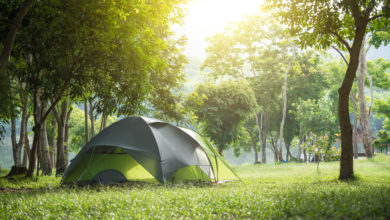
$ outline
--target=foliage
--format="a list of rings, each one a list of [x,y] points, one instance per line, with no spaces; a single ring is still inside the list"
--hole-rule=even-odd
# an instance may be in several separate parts
[[[335,123],[335,114],[331,111],[329,101],[325,99],[315,100],[307,99],[309,100],[302,100],[296,104],[295,109],[296,107],[297,111],[293,113],[296,115],[298,121],[303,128],[306,133],[312,133],[318,135],[316,136],[321,136],[325,135],[334,134],[335,127],[338,127]],[[328,141],[334,141],[334,137],[330,137],[332,138]]]
[[[282,26],[277,23],[269,14],[263,12],[250,16],[246,16],[239,22],[234,23],[229,26],[222,32],[208,39],[209,45],[206,50],[208,55],[201,67],[210,71],[210,75],[214,79],[236,78],[247,80],[255,93],[256,100],[260,108],[255,110],[259,117],[261,111],[267,124],[263,123],[260,129],[272,131],[279,131],[281,116],[281,106],[282,100],[281,89],[283,82],[283,74],[292,55],[294,58],[294,62],[288,73],[287,102],[287,112],[284,136],[286,145],[290,145],[293,138],[299,134],[299,126],[294,114],[291,114],[295,109],[293,104],[299,101],[299,99],[318,99],[324,96],[324,92],[328,86],[328,79],[325,75],[321,73],[321,63],[320,54],[311,50],[295,52],[295,45],[291,43],[292,39]],[[251,140],[244,141],[243,145],[255,145],[258,141],[258,131],[254,130],[257,126],[255,123],[255,117],[251,117],[247,122],[245,127]]]
[[[378,115],[384,117],[385,119],[383,123],[383,127],[387,130],[390,130],[390,99],[389,97],[386,101],[384,100],[376,100],[374,106],[374,111],[378,113]]]
[[[347,69],[343,79],[342,84],[338,91],[339,96],[338,107],[342,154],[340,166],[340,179],[345,180],[354,178],[353,169],[353,152],[352,129],[350,122],[349,107],[349,97],[358,66],[360,50],[365,36],[367,32],[372,32],[376,30],[389,30],[390,26],[390,2],[386,0],[379,1],[377,0],[359,1],[341,0],[336,1],[316,0],[309,1],[305,0],[273,0],[267,2],[269,9],[273,10],[273,14],[284,24],[288,26],[290,33],[298,38],[298,42],[302,48],[312,47],[319,48],[328,48],[333,45],[335,45],[348,51],[350,56]]]
[[[6,130],[5,128],[8,123],[11,116],[12,97],[10,97],[10,91],[9,93],[10,86],[7,79],[8,77],[6,73],[6,71],[1,71],[0,74],[0,101],[1,99],[0,106],[0,141],[2,141],[4,137]]]
[[[54,1],[40,1],[36,2],[25,19],[16,40],[13,56],[17,62],[25,63],[11,72],[23,82],[28,82],[30,93],[43,100],[53,101],[61,97],[65,92],[70,94],[73,101],[77,96],[85,99],[98,98],[100,105],[96,106],[99,113],[113,114],[115,113],[128,115],[145,110],[145,104],[147,100],[169,116],[175,117],[175,104],[178,99],[178,95],[173,93],[178,89],[183,78],[180,73],[184,60],[181,50],[185,40],[181,39],[175,39],[169,25],[180,23],[183,16],[183,10],[180,5],[186,0],[160,1],[162,0],[132,2],[120,0],[110,1],[69,1],[58,0]],[[7,9],[12,8],[12,4],[5,4]],[[10,16],[11,12],[5,16]]]
[[[80,109],[76,106],[74,104],[72,113],[69,119],[69,125],[68,123],[69,129],[69,149],[71,152],[78,153],[81,148],[86,144],[85,141],[85,128],[84,115],[84,111]],[[108,116],[106,122],[106,126],[108,126],[117,121],[117,117],[113,116]],[[95,134],[99,133],[99,131],[101,124],[101,117],[97,120],[95,120]]]
[[[253,92],[244,81],[223,81],[217,85],[209,84],[203,84],[199,85],[195,92],[190,95],[187,101],[187,105],[191,107],[200,122],[202,122],[202,129],[206,135],[210,137],[212,141],[216,144],[220,153],[236,140],[237,140],[237,133],[242,123],[255,106],[255,100]]]
[[[320,57],[325,55],[312,50],[308,50],[295,55],[294,60],[295,60],[293,68],[288,77],[287,99],[288,101],[286,123],[286,128],[284,134],[284,138],[286,145],[289,145],[294,137],[299,135],[300,130],[299,127],[299,122],[296,117],[297,107],[302,100],[318,100],[324,97],[326,92],[330,86],[330,77],[323,73],[321,69],[325,62]]]
[[[373,146],[377,149],[381,150],[382,151],[386,149],[387,149],[390,144],[390,132],[387,130],[380,130],[377,134],[378,138],[373,142]]]
[[[278,19],[287,25],[292,35],[299,38],[298,42],[304,48],[308,47],[327,48],[335,44],[340,48],[345,48],[346,41],[352,42],[355,37],[356,27],[363,24],[363,19],[371,19],[372,25],[366,30],[371,32],[388,30],[389,26],[389,22],[387,18],[390,16],[389,5],[389,1],[357,1],[339,0],[334,2],[330,2],[325,0],[317,1],[295,0],[282,1],[280,0],[272,0],[267,3],[268,9],[273,10]],[[383,41],[378,41],[375,46],[380,46]]]
[[[312,155],[316,156],[317,157],[316,162],[320,163],[319,162],[321,157],[323,156],[324,161],[326,162],[338,160],[340,159],[340,149],[337,150],[335,147],[330,147],[330,141],[328,136],[323,136],[311,135],[313,136],[309,137],[307,142],[311,143],[311,145],[309,145],[305,143],[304,148],[304,149]]]
[[[372,76],[373,85],[379,88],[384,89],[389,89],[390,87],[390,62],[383,59],[384,58],[379,58],[379,59],[372,61],[368,61],[367,65],[368,73],[369,71],[371,78]],[[366,82],[366,85],[369,85],[369,82]]]
[[[274,219],[289,218],[312,219],[321,219],[325,218],[334,219],[342,218],[353,219],[388,219],[390,215],[390,186],[390,158],[386,156],[378,156],[372,159],[360,159],[356,161],[356,171],[359,179],[352,182],[341,182],[336,180],[338,173],[338,162],[322,163],[321,175],[316,174],[316,164],[301,164],[293,163],[289,164],[245,165],[236,168],[237,173],[242,177],[242,181],[217,185],[203,186],[187,185],[162,186],[143,184],[132,184],[121,186],[70,188],[57,188],[56,184],[52,190],[47,190],[43,179],[39,180],[41,190],[23,190],[19,192],[5,191],[0,192],[0,210],[3,218],[75,218],[79,219],[102,218],[141,218],[168,219],[186,218],[197,219],[227,219],[238,218],[261,219],[269,218]],[[2,181],[0,187],[5,187]]]

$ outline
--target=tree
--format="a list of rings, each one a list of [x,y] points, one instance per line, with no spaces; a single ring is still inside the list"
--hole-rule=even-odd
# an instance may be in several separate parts
[[[12,149],[13,153],[14,165],[8,175],[11,176],[11,175],[24,174],[27,168],[22,166],[22,153],[23,147],[25,143],[25,137],[27,130],[28,110],[29,102],[29,98],[27,93],[25,84],[23,84],[17,79],[13,79],[11,74],[8,72],[9,84],[8,86],[9,90],[8,94],[11,99],[9,116],[11,121],[11,137]],[[17,141],[16,132],[16,118],[20,118],[20,126],[19,141]],[[7,71],[9,72],[11,68],[8,68]]]
[[[387,130],[381,130],[377,133],[378,139],[375,140],[373,144],[375,148],[379,149],[382,153],[384,149],[385,150],[385,154],[389,154],[388,148],[390,144],[390,132]]]
[[[295,107],[297,110],[292,114],[295,114],[299,123],[300,127],[308,138],[314,145],[324,136],[328,136],[325,138],[329,148],[334,140],[333,136],[336,125],[335,120],[336,116],[331,112],[331,106],[329,100],[324,99],[314,100],[308,99],[297,102]],[[304,144],[306,147],[307,145],[305,142]],[[310,150],[310,148],[305,148]]]
[[[222,155],[223,151],[229,147],[233,142],[237,140],[237,134],[241,125],[251,112],[252,109],[256,104],[253,92],[245,81],[223,81],[217,85],[207,84],[199,85],[195,92],[190,95],[187,101],[187,103],[193,110],[198,119],[205,134],[210,137],[212,141],[216,144],[218,152]]]
[[[377,100],[375,101],[374,110],[381,116],[385,118],[385,120],[383,126],[385,129],[389,130],[390,128],[390,98],[386,99],[388,100]]]
[[[0,56],[0,72],[3,70],[7,63],[9,59],[11,52],[16,36],[17,32],[21,25],[22,21],[24,17],[27,13],[32,5],[34,1],[35,0],[25,0],[16,14],[12,21],[12,23],[10,27],[9,28],[8,33],[5,39],[4,38],[3,47]]]
[[[260,124],[258,120],[260,120],[257,118],[253,118],[253,115],[256,117],[258,115],[256,114],[251,114],[251,118],[250,116],[242,125],[245,130],[247,134],[248,135],[242,135],[242,138],[239,138],[238,142],[239,146],[244,147],[244,150],[252,149],[254,153],[254,164],[260,163],[258,153],[260,149],[259,148],[259,143],[261,140],[261,133],[259,133],[258,126]],[[239,147],[238,150],[240,150]]]
[[[180,7],[181,1],[153,1],[132,3],[127,1],[104,2],[87,0],[83,1],[38,1],[30,10],[16,39],[14,58],[25,60],[28,69],[22,80],[28,84],[30,94],[33,99],[34,119],[34,138],[28,176],[32,176],[36,163],[35,157],[39,144],[41,128],[46,119],[55,107],[64,97],[70,95],[71,99],[85,95],[87,82],[93,81],[97,87],[102,84],[96,82],[107,81],[110,86],[103,89],[110,88],[114,91],[117,101],[112,108],[120,107],[117,112],[121,114],[132,114],[143,108],[144,101],[154,88],[151,83],[151,78],[157,78],[155,72],[160,73],[160,79],[164,79],[170,63],[164,53],[173,44],[169,41],[172,34],[170,30],[170,24],[180,22],[183,15]],[[161,83],[162,91],[168,93],[174,84],[170,82],[179,79],[177,71],[172,71],[170,76],[164,81],[172,84]],[[48,104],[47,110],[39,113],[40,103]]]
[[[360,52],[359,59],[359,65],[357,71],[357,83],[358,87],[359,107],[359,116],[360,126],[362,135],[364,150],[365,148],[366,157],[370,158],[373,156],[372,141],[372,133],[371,128],[369,122],[369,113],[367,110],[366,106],[365,93],[364,94],[365,87],[364,82],[365,84],[365,77],[367,70],[366,52],[365,47],[366,40],[364,36]]]
[[[390,136],[389,132],[390,128],[390,99],[389,97],[386,101],[384,100],[377,100],[375,103],[374,111],[375,111],[381,116],[385,118],[383,126],[383,129],[379,131],[377,135],[378,139],[374,141],[374,146],[382,151],[382,150],[386,149],[386,153],[388,153],[388,147],[390,143]]]
[[[307,50],[300,53],[296,54],[294,58],[295,60],[293,68],[289,76],[289,86],[287,91],[287,95],[289,102],[287,107],[288,111],[286,121],[286,125],[285,140],[287,151],[289,151],[289,147],[294,137],[299,137],[297,158],[300,163],[302,150],[301,145],[305,136],[304,130],[305,128],[301,126],[296,116],[297,108],[298,104],[303,100],[317,100],[322,98],[325,96],[325,92],[329,87],[329,76],[325,74],[322,68],[325,64],[320,57],[326,57],[326,54],[316,52],[312,50]]]
[[[69,140],[67,144],[68,144],[69,151],[76,153],[78,153],[83,146],[87,143],[85,140],[86,133],[85,130],[84,115],[84,111],[80,109],[75,105],[71,106],[72,110],[73,108],[72,113],[68,119],[69,133]],[[117,121],[117,117],[113,116],[109,116],[107,117],[106,118],[106,125],[108,126]],[[103,118],[101,115],[95,122],[96,131],[98,130],[97,128]]]
[[[288,25],[293,36],[297,36],[302,47],[312,46],[319,48],[326,48],[336,43],[338,47],[344,47],[349,53],[349,60],[347,69],[341,86],[339,90],[338,110],[341,135],[341,147],[340,174],[339,179],[344,180],[354,178],[353,169],[353,159],[352,128],[350,123],[349,110],[349,96],[359,63],[359,57],[360,51],[364,37],[368,31],[383,30],[388,30],[390,22],[390,1],[377,1],[373,0],[365,1],[354,1],[346,0],[330,1],[324,0],[318,1],[296,0],[273,0],[268,3],[270,8],[274,9],[274,13],[284,24]]]
[[[245,17],[242,21],[233,24],[220,33],[208,39],[210,43],[206,50],[208,55],[201,68],[210,68],[212,76],[216,79],[232,78],[239,79],[244,79],[250,82],[251,87],[255,92],[257,103],[261,108],[252,110],[257,123],[259,137],[261,140],[262,162],[266,163],[266,150],[269,118],[269,115],[273,105],[278,105],[282,102],[279,97],[282,91],[280,89],[283,83],[283,73],[288,73],[289,59],[289,51],[292,47],[288,34],[283,31],[282,27],[274,22],[270,17],[264,13]],[[279,126],[280,134],[285,126]],[[278,113],[282,114],[282,110]]]

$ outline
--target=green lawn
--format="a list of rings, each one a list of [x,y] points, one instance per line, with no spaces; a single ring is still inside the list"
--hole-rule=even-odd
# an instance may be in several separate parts
[[[75,188],[60,188],[58,184],[59,178],[47,177],[37,181],[16,180],[10,182],[4,179],[0,179],[0,187],[4,189],[0,193],[0,219],[40,218],[121,218],[125,219],[134,218],[153,218],[170,219],[185,218],[190,219],[197,218],[201,219],[242,218],[264,218],[331,219],[335,218],[356,219],[390,219],[390,156],[378,156],[373,159],[360,159],[355,161],[355,172],[358,180],[351,182],[341,182],[337,180],[339,166],[339,162],[321,163],[318,174],[316,164],[308,164],[244,165],[235,168],[243,181],[217,185],[203,186],[186,185],[164,186],[148,184],[142,185],[138,184],[121,187]],[[19,188],[23,187],[20,191],[12,191],[8,188]],[[35,188],[32,190],[27,190],[23,188]],[[46,189],[47,183],[51,189]]]

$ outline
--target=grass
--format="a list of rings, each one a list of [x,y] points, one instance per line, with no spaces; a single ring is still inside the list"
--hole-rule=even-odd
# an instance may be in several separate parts
[[[59,187],[59,178],[51,177],[40,178],[38,181],[18,180],[9,181],[0,179],[0,187],[9,189],[0,193],[0,219],[7,219],[32,218],[36,219],[59,218],[115,218],[126,219],[133,218],[174,219],[178,218],[193,219],[223,219],[242,218],[261,219],[266,218],[279,219],[283,218],[302,219],[332,219],[336,218],[349,219],[390,219],[390,156],[378,156],[373,159],[360,159],[354,162],[357,180],[349,182],[341,182],[337,180],[339,166],[338,162],[320,163],[320,173],[317,172],[316,164],[295,164],[243,165],[235,168],[243,181],[223,184],[206,186],[186,185],[162,186],[151,184],[129,184],[120,187],[116,186],[86,188],[69,188]],[[33,189],[28,191],[23,190],[10,193],[10,188],[21,188],[21,187]],[[46,189],[46,184],[50,184],[51,190]]]

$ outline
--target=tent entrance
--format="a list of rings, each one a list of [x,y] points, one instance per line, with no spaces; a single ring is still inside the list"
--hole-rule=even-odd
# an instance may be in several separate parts
[[[126,177],[123,176],[123,174],[116,170],[105,170],[103,171],[102,171],[95,176],[93,180],[98,183],[105,185],[112,183],[125,182],[127,181]]]
[[[108,177],[112,177],[118,180],[118,181],[111,180],[111,182],[135,181],[158,182],[152,175],[131,156],[121,149],[117,147],[98,146],[91,149],[82,156],[78,162],[77,165],[69,174],[66,182],[77,182],[94,180],[98,182],[105,182]]]

